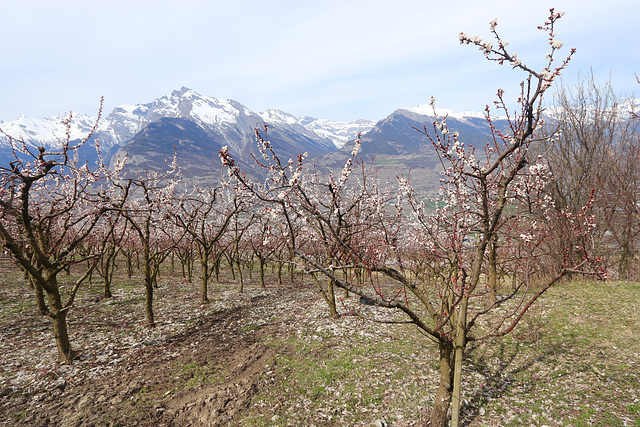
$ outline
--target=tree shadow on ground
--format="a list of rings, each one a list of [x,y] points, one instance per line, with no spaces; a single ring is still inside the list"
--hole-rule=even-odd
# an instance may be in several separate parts
[[[520,393],[526,393],[534,388],[533,383],[519,379],[520,375],[528,370],[537,363],[544,363],[563,350],[559,345],[548,345],[541,352],[538,346],[535,351],[531,351],[531,343],[515,340],[510,343],[501,342],[493,345],[470,345],[465,359],[466,375],[473,373],[480,374],[484,379],[483,383],[469,395],[467,395],[461,407],[461,426],[469,426],[476,418],[480,417],[482,408],[486,406],[489,401],[501,398],[506,393],[517,387]]]

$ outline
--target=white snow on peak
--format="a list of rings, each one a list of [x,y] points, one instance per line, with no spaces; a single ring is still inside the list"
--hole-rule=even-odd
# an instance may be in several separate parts
[[[240,115],[240,111],[232,105],[230,101],[223,101],[216,98],[206,97],[201,97],[192,100],[191,116],[195,117],[205,123],[236,122],[236,118]]]
[[[222,100],[213,97],[203,96],[188,88],[184,87],[177,91],[173,91],[171,94],[160,97],[148,104],[143,104],[136,106],[142,108],[144,113],[148,113],[152,116],[148,119],[163,117],[180,117],[184,118],[188,117],[207,124],[218,124],[226,122],[236,123],[239,115],[246,112],[241,110],[230,100]],[[125,111],[130,111],[130,109],[125,109]]]
[[[17,139],[22,139],[36,143],[54,144],[58,141],[64,141],[66,138],[67,126],[64,122],[69,118],[69,112],[60,114],[39,119],[30,118],[22,115],[15,120],[2,123],[0,127],[6,134]],[[72,113],[69,129],[69,136],[71,140],[82,138],[86,137],[95,124],[97,118],[79,113]]]
[[[150,123],[164,117],[179,118],[187,118],[210,128],[234,128],[241,121],[252,116],[257,118],[257,115],[249,110],[241,104],[231,100],[223,100],[212,97],[203,96],[188,88],[184,87],[167,95],[162,96],[148,103],[132,105],[121,105],[115,108],[105,121],[105,125],[100,128],[109,136],[105,138],[114,144],[120,144],[128,140]]]
[[[404,108],[404,110],[407,110],[417,114],[429,116],[433,117],[435,115],[442,117],[448,116],[449,117],[458,119],[479,118],[484,119],[486,115],[482,112],[472,111],[456,111],[439,107],[435,107],[435,114],[434,113],[434,108],[429,104],[422,104],[415,107],[409,108]]]
[[[300,123],[296,117],[290,114],[277,109],[268,109],[259,113],[260,116],[267,124],[272,123],[282,123],[290,125],[295,125]]]
[[[630,98],[621,98],[615,106],[617,116],[624,120],[629,119],[634,114],[640,114],[640,99]],[[603,106],[597,106],[582,105],[573,108],[574,113],[578,115],[583,115],[588,118],[594,119],[597,114],[605,111],[612,112],[614,107],[613,105]],[[544,112],[546,116],[555,119],[562,119],[566,113],[564,108],[560,106],[552,106],[545,108]]]
[[[361,119],[348,122],[325,120],[327,119],[319,119],[307,116],[299,118],[299,122],[308,129],[321,136],[331,139],[338,148],[343,147],[347,142],[355,139],[359,133],[364,133],[372,129],[376,122],[371,120]]]

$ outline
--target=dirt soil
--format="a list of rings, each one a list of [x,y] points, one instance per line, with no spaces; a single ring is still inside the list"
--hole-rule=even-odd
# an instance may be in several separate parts
[[[280,316],[277,322],[247,327],[246,320],[259,317],[265,311],[278,311],[278,307],[305,304],[306,298],[297,298],[292,289],[281,289],[275,297],[252,297],[246,305],[219,312],[159,345],[145,347],[130,352],[114,371],[102,377],[59,382],[57,388],[16,405],[10,411],[15,414],[22,412],[26,414],[18,425],[42,426],[47,425],[81,426],[96,425],[188,426],[195,425],[234,425],[237,414],[248,406],[252,397],[261,389],[260,378],[268,370],[273,357],[273,350],[268,347],[262,338],[289,331],[296,317],[284,318]]]

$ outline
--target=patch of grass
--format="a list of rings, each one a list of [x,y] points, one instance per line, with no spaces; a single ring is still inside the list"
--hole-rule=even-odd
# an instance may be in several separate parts
[[[640,403],[634,403],[627,406],[627,410],[628,410],[630,414],[639,415],[640,415]]]
[[[260,326],[256,324],[252,323],[251,324],[245,325],[241,329],[245,332],[257,331],[256,330],[260,329]]]
[[[176,364],[176,377],[181,380],[179,385],[175,386],[178,389],[196,386],[203,383],[210,384],[216,384],[222,382],[225,377],[225,372],[218,369],[210,364],[203,362],[194,362],[186,364]]]
[[[542,319],[539,324],[540,336],[534,341],[525,336],[533,321],[521,323],[512,335],[477,348],[468,356],[472,369],[483,388],[474,392],[472,385],[464,390],[465,396],[471,396],[469,410],[478,414],[479,405],[488,404],[484,416],[476,416],[470,426],[483,425],[480,421],[494,420],[507,425],[538,424],[544,419],[547,425],[624,425],[624,420],[638,420],[638,414],[633,412],[640,397],[639,380],[640,360],[632,355],[640,354],[640,343],[635,338],[634,325],[640,324],[640,285],[633,283],[563,283],[547,292],[541,299],[536,310],[527,315]]]
[[[467,354],[463,381],[464,421],[470,426],[507,425],[513,426],[530,425],[625,425],[630,420],[640,426],[639,359],[633,355],[640,354],[640,344],[633,338],[635,325],[640,324],[640,285],[631,283],[563,283],[545,294],[512,335],[477,347]],[[270,387],[256,397],[246,417],[247,425],[276,425],[318,423],[341,425],[365,425],[376,419],[402,424],[402,420],[425,419],[437,386],[437,364],[434,347],[409,327],[398,327],[391,336],[364,337],[352,332],[346,337],[329,329],[306,331],[286,341],[274,340],[271,345],[281,350]]]
[[[402,326],[393,328],[398,334],[398,338],[361,336],[357,334],[357,330],[318,330],[282,340],[272,338],[269,342],[272,347],[279,350],[272,377],[276,380],[253,399],[253,405],[240,421],[244,425],[306,425],[320,422],[337,425],[367,425],[380,418],[393,423],[405,419],[415,419],[416,409],[424,407],[424,383],[431,383],[430,369],[424,367],[433,355],[425,346],[424,338],[414,330]],[[411,372],[410,365],[418,367],[419,372]],[[372,324],[363,324],[362,329],[367,330]]]

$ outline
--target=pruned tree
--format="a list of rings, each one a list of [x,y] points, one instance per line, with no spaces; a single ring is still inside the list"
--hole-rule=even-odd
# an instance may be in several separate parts
[[[210,190],[204,190],[194,186],[189,192],[179,195],[173,202],[175,206],[171,211],[170,215],[175,224],[185,233],[188,240],[195,243],[200,265],[201,295],[202,304],[209,302],[208,291],[209,282],[214,273],[218,258],[221,254],[232,242],[227,239],[227,245],[222,244],[223,238],[228,231],[232,219],[244,208],[245,202],[241,194],[225,184]]]
[[[248,240],[253,253],[258,258],[260,279],[260,284],[262,288],[266,288],[265,269],[268,262],[272,261],[276,261],[281,249],[286,245],[286,240],[281,237],[280,233],[281,229],[278,223],[273,223],[271,214],[267,211],[254,212],[254,221],[248,232]]]
[[[109,174],[101,159],[94,168],[79,162],[78,150],[88,142],[96,128],[100,114],[92,131],[81,141],[72,144],[70,130],[73,117],[70,113],[65,122],[67,132],[56,147],[49,149],[43,146],[35,147],[2,132],[12,145],[14,159],[9,165],[0,167],[0,239],[7,253],[28,273],[40,305],[41,312],[51,317],[59,359],[64,362],[70,362],[75,354],[70,341],[67,324],[67,313],[71,310],[79,288],[97,265],[94,253],[83,253],[79,250],[97,228],[106,225],[106,230],[101,235],[104,239],[108,238],[114,226],[104,221],[106,213],[122,205],[123,201],[108,190],[107,181]],[[59,274],[72,266],[87,266],[72,286],[63,292],[58,282]]]
[[[547,254],[545,246],[555,224],[560,224],[576,236],[588,237],[595,227],[589,201],[576,214],[554,203],[548,193],[547,166],[543,159],[530,155],[530,147],[550,137],[543,132],[542,105],[543,96],[568,63],[574,51],[557,64],[556,54],[563,44],[555,39],[555,23],[563,15],[551,9],[548,20],[539,28],[547,34],[550,51],[541,70],[534,70],[517,57],[498,34],[495,20],[489,27],[497,45],[461,34],[460,43],[478,46],[488,60],[507,65],[525,73],[516,111],[509,109],[500,89],[495,108],[506,116],[509,125],[505,130],[495,127],[491,109],[487,106],[486,117],[491,129],[490,140],[482,151],[464,143],[447,125],[446,117],[437,117],[432,125],[419,129],[431,144],[442,164],[442,184],[439,197],[426,204],[424,196],[415,194],[409,179],[400,177],[400,187],[394,199],[379,186],[374,173],[356,162],[360,141],[356,144],[339,177],[323,179],[316,174],[303,174],[304,154],[295,161],[282,162],[265,136],[258,132],[258,147],[264,158],[260,162],[271,174],[265,186],[251,182],[242,175],[226,149],[220,151],[222,162],[240,182],[279,215],[289,229],[288,244],[304,269],[311,274],[323,274],[331,284],[354,293],[379,306],[399,310],[439,348],[440,383],[430,418],[431,426],[446,426],[448,409],[452,410],[451,425],[458,426],[459,420],[463,356],[469,343],[504,336],[514,329],[532,304],[550,287],[565,275],[578,271],[599,274],[587,240],[580,250],[582,257],[579,261],[562,256],[557,269],[534,289],[530,280],[537,262]],[[388,290],[374,284],[363,287],[353,276],[345,278],[337,272],[354,267],[386,276],[396,286]],[[511,275],[514,285],[505,292],[495,285],[492,293],[487,287],[488,277],[499,272]],[[546,218],[542,224],[535,218]],[[298,232],[296,221],[302,224]]]
[[[144,272],[145,306],[146,325],[155,327],[155,318],[153,308],[154,289],[162,262],[170,255],[173,249],[183,237],[184,230],[177,234],[172,233],[176,230],[170,226],[168,207],[173,199],[175,191],[181,180],[181,175],[175,156],[167,172],[161,173],[154,171],[144,171],[135,178],[125,178],[115,174],[110,183],[118,191],[119,197],[127,201],[120,211],[130,227],[129,237],[135,236],[138,250],[142,255],[142,267]],[[126,159],[125,155],[116,166],[117,170],[121,171]]]
[[[227,244],[223,253],[228,260],[233,279],[239,282],[238,290],[240,293],[244,292],[244,288],[245,280],[242,267],[246,260],[251,257],[250,245],[248,241],[248,231],[256,220],[255,216],[247,211],[241,210],[231,217],[229,227],[229,231],[226,236]]]
[[[115,210],[106,215],[102,222],[102,226],[92,233],[92,237],[88,244],[90,248],[89,252],[94,252],[97,261],[95,271],[103,280],[103,298],[110,298],[113,296],[111,287],[116,269],[116,260],[122,249],[122,244],[128,232],[128,226],[127,222],[122,220],[122,216],[120,210]]]

